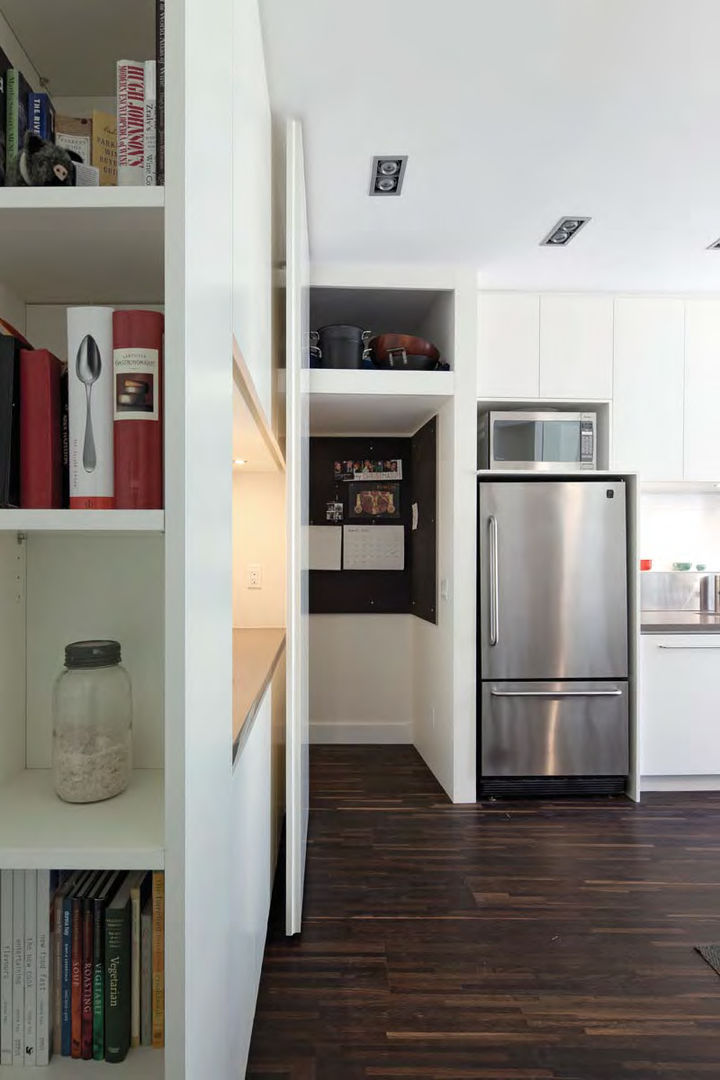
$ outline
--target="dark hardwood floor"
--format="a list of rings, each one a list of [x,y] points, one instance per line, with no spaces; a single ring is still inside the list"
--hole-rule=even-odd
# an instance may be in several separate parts
[[[693,949],[693,944],[720,941],[720,795],[647,795],[639,807],[621,798],[528,803],[502,801],[453,808],[414,750],[402,747],[316,747],[311,754],[312,789],[304,929],[299,939],[284,938],[281,903],[274,905],[247,1077],[253,1080],[699,1080],[720,1079],[720,978]]]

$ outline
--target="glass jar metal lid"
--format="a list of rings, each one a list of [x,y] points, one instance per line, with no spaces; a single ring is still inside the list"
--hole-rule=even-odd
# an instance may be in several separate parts
[[[65,666],[70,669],[103,667],[115,665],[121,663],[121,646],[119,642],[112,640],[90,640],[70,643],[65,648]]]

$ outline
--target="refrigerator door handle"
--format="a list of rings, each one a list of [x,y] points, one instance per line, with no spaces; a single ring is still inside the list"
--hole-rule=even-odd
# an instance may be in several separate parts
[[[498,529],[497,518],[491,514],[488,520],[490,567],[490,603],[489,607],[490,619],[489,642],[490,646],[497,646],[499,639],[499,579],[498,556]]]
[[[607,697],[622,697],[622,689],[604,690],[535,691],[506,691],[491,689],[491,696],[495,697],[526,698],[584,698]]]

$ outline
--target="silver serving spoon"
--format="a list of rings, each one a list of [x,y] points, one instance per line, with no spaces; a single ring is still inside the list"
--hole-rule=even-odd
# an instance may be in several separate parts
[[[100,376],[102,368],[100,349],[92,335],[88,334],[82,340],[79,347],[76,360],[76,373],[79,380],[85,385],[86,393],[86,424],[83,451],[83,466],[86,472],[94,472],[97,462],[96,451],[93,433],[91,411],[91,396],[92,386]]]

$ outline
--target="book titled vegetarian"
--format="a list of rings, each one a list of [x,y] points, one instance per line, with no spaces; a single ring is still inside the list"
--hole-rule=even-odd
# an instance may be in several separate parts
[[[140,310],[114,311],[113,325],[115,507],[126,509],[161,509],[163,504],[162,471],[162,455],[163,435],[162,408],[163,379],[162,364],[164,319],[162,313]]]
[[[105,918],[106,908],[123,879],[123,872],[115,871],[108,874],[94,894],[93,901],[93,1058],[100,1061],[104,1060],[105,1052]]]
[[[44,139],[54,143],[55,137],[55,111],[48,93],[43,92],[39,93],[29,92],[27,106],[28,116],[28,128]]]
[[[70,455],[70,509],[113,508],[113,310],[108,307],[72,307],[67,310],[68,330],[68,384]]]
[[[20,506],[24,508],[60,508],[62,503],[63,464],[62,460],[61,361],[47,350],[22,350],[20,352]]]
[[[118,185],[123,186],[142,186],[144,182],[144,148],[145,126],[144,91],[145,62],[121,60],[117,62],[117,145]]]
[[[117,119],[115,115],[95,110],[92,115],[92,165],[98,169],[100,186],[117,186]]]
[[[0,1065],[12,1065],[12,1001],[13,979],[13,870],[4,869],[0,871]]]
[[[114,1063],[124,1061],[130,1047],[131,999],[131,905],[130,897],[131,876],[127,875],[106,910],[105,921],[105,1060]]]

